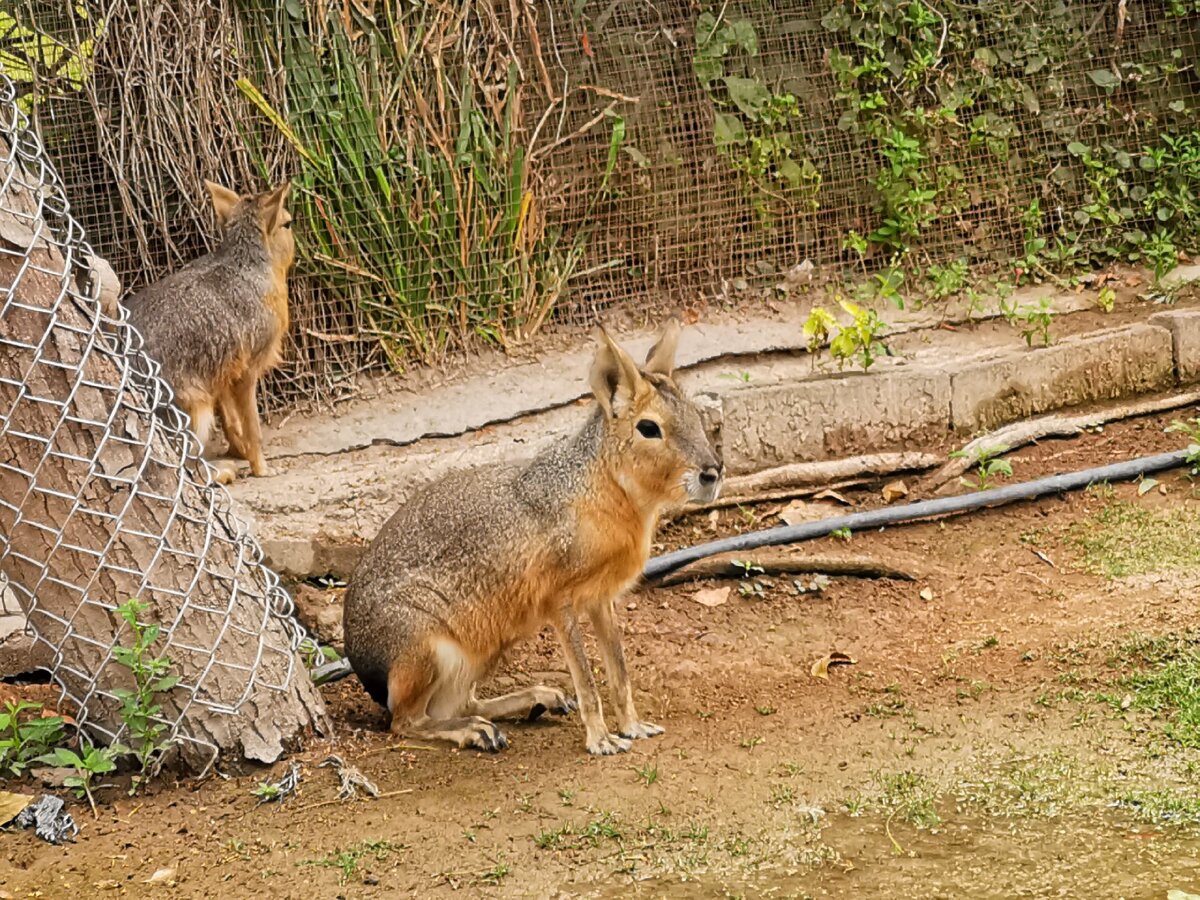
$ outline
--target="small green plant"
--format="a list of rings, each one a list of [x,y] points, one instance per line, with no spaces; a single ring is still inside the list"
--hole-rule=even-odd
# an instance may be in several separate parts
[[[65,721],[60,716],[44,716],[42,704],[23,701],[9,701],[0,713],[0,773],[8,777],[18,777],[23,774],[31,762],[37,760],[63,741]]]
[[[157,694],[169,692],[178,684],[180,678],[167,674],[173,661],[167,656],[156,656],[151,652],[160,635],[160,626],[156,623],[141,625],[138,617],[150,608],[149,604],[131,598],[116,610],[129,627],[134,638],[132,646],[115,645],[112,652],[116,661],[131,673],[135,687],[114,689],[113,693],[121,703],[120,716],[135,743],[132,749],[141,771],[134,779],[130,793],[135,792],[154,771],[172,742],[161,738],[168,727],[156,719],[162,715],[161,705],[155,700]]]
[[[310,636],[306,636],[299,645],[298,650],[307,669],[311,670],[327,662],[335,661],[339,658],[337,652],[331,647],[320,644]]]
[[[1018,307],[1016,303],[1011,303],[1001,300],[1000,309],[1007,322],[1019,331],[1028,346],[1032,347],[1034,338],[1039,336],[1044,346],[1048,346],[1051,342],[1050,332],[1054,317],[1053,304],[1051,298],[1043,297],[1036,306],[1028,305]]]
[[[869,247],[869,243],[867,239],[856,231],[852,229],[847,232],[843,240],[842,245],[843,250],[849,250],[853,252],[857,255],[860,268],[866,273],[866,257]]]
[[[765,574],[765,569],[755,563],[751,560],[733,560],[731,564],[740,569],[739,578],[749,578],[758,575]]]
[[[1011,462],[998,456],[1006,450],[1001,447],[985,447],[976,449],[968,453],[962,450],[951,452],[950,457],[956,459],[970,459],[977,473],[977,478],[974,482],[966,477],[959,479],[964,486],[980,491],[985,490],[992,486],[992,480],[997,477],[1011,477],[1013,473]]]
[[[848,541],[851,539],[852,535],[851,529],[847,527],[836,529],[830,532],[830,537],[844,541]]]
[[[1189,442],[1186,451],[1185,459],[1190,468],[1190,474],[1194,476],[1200,475],[1200,418],[1193,418],[1188,420],[1175,420],[1166,428],[1166,432],[1183,434]]]
[[[839,304],[853,317],[853,324],[840,330],[837,336],[832,339],[830,346],[831,353],[841,366],[854,358],[865,372],[886,349],[879,338],[886,326],[873,310],[864,308],[842,299]]]
[[[877,776],[882,795],[881,802],[894,815],[898,815],[904,820],[918,828],[930,828],[940,824],[941,820],[934,803],[935,796],[933,786],[919,773],[908,771],[897,773]]]
[[[937,300],[952,296],[961,292],[965,287],[968,270],[968,265],[966,259],[957,259],[945,266],[931,264],[928,269],[928,275],[930,280],[929,293],[931,299]]]
[[[118,758],[130,751],[119,743],[106,747],[88,746],[82,756],[65,747],[58,747],[52,752],[39,757],[38,761],[56,767],[73,769],[74,773],[63,778],[63,786],[74,790],[78,799],[86,798],[92,811],[94,818],[98,816],[92,791],[97,785],[93,784],[93,779],[97,776],[115,771]]]
[[[250,793],[262,803],[270,802],[276,800],[281,796],[282,790],[279,785],[268,782],[263,782],[251,789]]]
[[[498,858],[492,868],[480,874],[477,879],[477,883],[497,886],[511,873],[511,867],[502,858]]]
[[[743,383],[749,383],[751,380],[751,374],[747,371],[743,370],[738,372],[722,373],[719,377],[727,379],[740,381]]]
[[[1047,244],[1047,240],[1042,234],[1042,215],[1039,201],[1035,198],[1022,214],[1022,223],[1024,235],[1023,245],[1024,251],[1021,259],[1013,261],[1017,286],[1026,282],[1026,278],[1032,280],[1034,272],[1041,272],[1043,268],[1040,257]]]
[[[1101,310],[1107,313],[1111,313],[1115,306],[1116,295],[1114,290],[1110,287],[1104,285],[1099,292],[1097,298],[1097,304]]]
[[[739,594],[744,597],[752,599],[763,599],[765,596],[765,590],[764,585],[759,581],[755,580],[742,582],[739,586]]]
[[[807,339],[806,344],[808,352],[813,356],[814,366],[816,361],[816,355],[829,340],[830,336],[837,328],[836,318],[823,307],[815,307],[810,313],[803,326],[803,331]]]
[[[329,856],[316,859],[303,861],[300,865],[339,869],[339,885],[345,885],[352,878],[357,877],[360,861],[367,856],[371,856],[380,861],[384,861],[394,852],[404,849],[403,845],[396,844],[386,840],[361,842]]]
[[[755,707],[756,712],[763,716],[768,716],[772,715],[777,711],[775,707],[768,705],[759,705]]]
[[[657,782],[659,775],[658,768],[648,763],[640,769],[635,770],[640,781],[646,786],[651,786]]]

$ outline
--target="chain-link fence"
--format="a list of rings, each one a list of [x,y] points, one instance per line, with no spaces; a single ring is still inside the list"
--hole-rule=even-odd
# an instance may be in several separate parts
[[[82,221],[126,282],[135,287],[193,257],[212,236],[201,176],[249,189],[293,176],[300,258],[292,287],[295,345],[272,388],[274,402],[335,395],[365,365],[406,363],[481,339],[507,343],[554,320],[581,324],[613,306],[646,313],[663,304],[760,302],[795,264],[809,258],[834,278],[857,276],[885,303],[937,299],[998,275],[1012,281],[1126,259],[1165,268],[1197,239],[1200,6],[1195,0],[979,0],[827,0],[768,4],[752,0],[502,0],[444,5],[398,0],[243,2],[201,0],[56,4],[18,0],[0,24],[0,63],[9,67],[66,177]]]
[[[324,726],[324,710],[298,651],[309,641],[293,617],[291,599],[262,561],[261,549],[230,510],[230,500],[198,455],[199,445],[130,326],[102,315],[90,249],[68,207],[62,184],[17,103],[18,89],[0,74],[0,579],[7,608],[14,600],[33,635],[52,653],[51,676],[78,711],[80,723],[104,739],[139,746],[147,727],[122,710],[122,691],[144,694],[153,740],[174,743],[190,765],[207,768],[222,750],[270,762],[307,729]],[[149,660],[165,654],[171,664],[150,681],[120,649],[136,644],[136,632],[117,609],[132,597],[145,605],[139,626],[159,631],[143,631]],[[180,680],[166,691],[153,684],[167,674]]]

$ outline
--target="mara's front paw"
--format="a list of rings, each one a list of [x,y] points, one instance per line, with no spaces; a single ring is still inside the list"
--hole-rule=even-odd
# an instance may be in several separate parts
[[[613,734],[607,734],[594,741],[589,741],[587,748],[589,754],[605,756],[629,751],[632,745],[632,740]]]
[[[631,726],[622,729],[620,733],[623,738],[636,739],[648,738],[660,735],[664,732],[664,728],[656,724],[648,722],[634,722]]]

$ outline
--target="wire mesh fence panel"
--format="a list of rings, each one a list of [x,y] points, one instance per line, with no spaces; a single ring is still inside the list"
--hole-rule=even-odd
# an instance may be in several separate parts
[[[338,396],[366,366],[400,368],[482,340],[508,345],[553,322],[582,324],[614,307],[640,312],[717,297],[736,304],[761,303],[806,258],[868,300],[913,303],[961,292],[984,278],[1015,282],[1119,260],[1143,262],[1160,272],[1196,245],[1200,23],[1197,0],[1090,2],[984,0],[970,4],[917,0],[571,2],[506,0],[447,6],[389,0],[254,2],[79,3],[69,8],[17,0],[0,51],[76,199],[81,220],[128,284],[136,287],[195,255],[214,238],[199,179],[207,177],[247,191],[293,177],[300,259],[292,283],[294,323],[288,367],[271,383],[273,403]]]
[[[79,711],[79,722],[96,736],[147,752],[154,744],[175,750],[190,767],[207,769],[222,752],[270,762],[313,730],[326,728],[325,711],[299,651],[316,648],[293,619],[291,599],[262,561],[260,548],[230,511],[229,495],[213,485],[195,439],[153,364],[140,350],[140,337],[122,320],[102,315],[93,255],[68,207],[62,185],[19,107],[15,82],[0,74],[0,581],[6,585],[5,608],[15,601],[37,641],[51,651],[51,676]],[[141,637],[145,654],[129,656]]]

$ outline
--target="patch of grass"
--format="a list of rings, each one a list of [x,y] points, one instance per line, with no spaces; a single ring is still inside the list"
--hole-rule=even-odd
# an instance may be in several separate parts
[[[1115,807],[1131,811],[1141,821],[1157,824],[1186,825],[1200,825],[1200,796],[1192,792],[1180,792],[1167,789],[1160,789],[1151,791],[1132,791],[1122,794],[1112,802]]]
[[[497,859],[495,865],[490,869],[479,874],[476,880],[477,884],[499,885],[511,872],[511,867],[501,859]]]
[[[1052,817],[1058,814],[1080,783],[1076,761],[1056,751],[1035,758],[1015,760],[1001,765],[980,780],[965,781],[960,785],[959,802],[978,808],[990,816],[1007,817],[1034,815]]]
[[[640,769],[636,770],[637,777],[648,787],[656,783],[659,777],[659,772],[657,767],[648,763]]]
[[[1151,510],[1127,501],[1113,500],[1098,512],[1070,528],[1070,539],[1082,553],[1081,565],[1086,571],[1110,578],[1118,578],[1172,570],[1200,570],[1200,513],[1185,507],[1162,511]]]
[[[881,792],[880,801],[885,808],[916,827],[921,828],[935,827],[941,823],[941,818],[935,807],[936,792],[933,785],[921,774],[911,771],[878,775],[876,779]]]
[[[1125,647],[1122,655],[1141,664],[1144,668],[1115,682],[1125,693],[1104,697],[1110,704],[1118,708],[1145,711],[1168,720],[1162,731],[1166,737],[1186,748],[1200,748],[1200,647],[1195,640],[1180,636],[1136,639]]]
[[[386,860],[392,852],[404,849],[403,845],[384,840],[378,841],[364,841],[326,857],[302,861],[299,865],[339,869],[339,885],[345,885],[351,879],[357,877],[360,861],[367,856],[371,856],[380,861]]]
[[[770,803],[776,809],[794,804],[795,800],[795,793],[793,788],[789,785],[782,785],[773,788],[771,792]]]
[[[535,843],[540,849],[555,850],[567,850],[598,846],[604,841],[620,841],[623,834],[622,829],[612,812],[604,812],[581,826],[577,826],[571,823],[565,823],[556,829],[540,831],[534,838]]]

